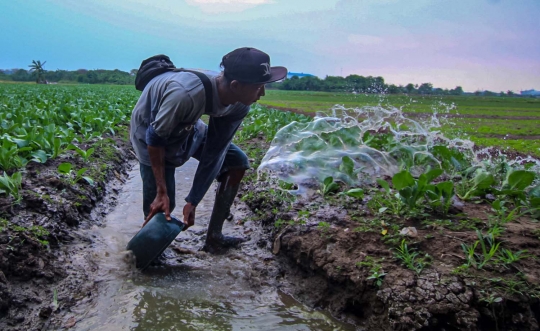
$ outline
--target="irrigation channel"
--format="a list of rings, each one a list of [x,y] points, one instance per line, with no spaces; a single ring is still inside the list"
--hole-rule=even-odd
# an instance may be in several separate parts
[[[92,248],[92,259],[99,265],[98,286],[99,291],[98,298],[92,303],[82,303],[71,309],[70,316],[65,316],[65,320],[76,319],[73,330],[355,330],[354,326],[343,323],[322,312],[308,308],[286,294],[279,291],[272,281],[253,273],[253,263],[266,264],[266,268],[277,268],[270,252],[257,247],[258,231],[250,222],[238,227],[232,222],[226,222],[223,233],[249,236],[249,242],[239,250],[233,250],[224,255],[215,256],[197,251],[202,245],[213,203],[214,186],[197,208],[196,224],[188,230],[181,233],[166,251],[164,261],[141,272],[135,269],[125,249],[127,243],[142,225],[142,193],[138,165],[132,169],[119,197],[117,206],[107,217],[105,227],[89,230],[96,239]],[[179,215],[198,162],[192,160],[176,170],[177,197],[175,215]],[[236,210],[235,217],[241,216],[242,211]]]

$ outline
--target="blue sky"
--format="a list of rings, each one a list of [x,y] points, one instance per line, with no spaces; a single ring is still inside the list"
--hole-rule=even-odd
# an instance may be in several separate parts
[[[0,0],[0,69],[25,68],[34,60],[47,61],[44,69],[119,69],[127,71],[138,67],[144,58],[161,53],[169,55],[177,66],[217,70],[222,56],[233,49],[244,46],[256,47],[270,54],[273,65],[285,65],[290,71],[311,73],[323,78],[327,75],[347,75],[352,74],[382,76],[387,83],[399,84],[432,82],[436,87],[452,88],[460,84],[467,91],[482,89],[501,91],[540,88],[540,0],[324,0],[106,0]]]

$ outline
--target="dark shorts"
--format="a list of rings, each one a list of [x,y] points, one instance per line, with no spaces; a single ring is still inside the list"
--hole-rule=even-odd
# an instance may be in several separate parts
[[[140,171],[143,184],[143,210],[145,218],[149,214],[150,206],[157,194],[157,189],[153,172],[151,167],[140,163]],[[237,146],[231,143],[225,157],[223,164],[217,177],[219,182],[221,175],[231,170],[240,169],[246,170],[250,168],[248,159],[245,153]],[[175,167],[165,167],[165,181],[169,199],[170,201],[170,211],[172,212],[175,207]],[[200,159],[204,145],[204,141],[199,147],[192,157],[200,161]]]

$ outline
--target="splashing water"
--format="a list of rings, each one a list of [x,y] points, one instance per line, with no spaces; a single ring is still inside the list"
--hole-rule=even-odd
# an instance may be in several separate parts
[[[293,122],[278,131],[258,169],[259,174],[267,172],[286,182],[298,184],[297,194],[303,194],[318,188],[325,178],[330,177],[356,187],[373,183],[377,177],[391,176],[405,168],[417,176],[430,167],[441,167],[441,158],[434,155],[433,147],[442,146],[459,151],[466,157],[468,165],[478,165],[484,167],[485,159],[473,150],[475,144],[469,140],[456,138],[452,139],[446,137],[439,131],[443,123],[451,124],[445,115],[456,108],[453,104],[449,105],[440,102],[432,106],[432,114],[429,119],[414,120],[405,116],[402,109],[390,106],[367,106],[359,108],[347,108],[337,105],[333,107],[331,116],[318,113],[313,122],[303,123]],[[354,177],[344,173],[340,168],[345,156],[350,157],[354,163]],[[534,162],[540,166],[540,161],[530,158],[512,162],[516,165],[526,162]]]

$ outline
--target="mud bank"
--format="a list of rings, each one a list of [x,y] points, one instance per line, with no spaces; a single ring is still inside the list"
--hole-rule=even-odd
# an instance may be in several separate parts
[[[396,218],[376,216],[369,207],[368,199],[361,201],[345,196],[323,198],[320,194],[294,200],[262,176],[263,181],[256,181],[257,175],[253,170],[244,185],[241,198],[255,214],[268,235],[268,249],[273,251],[281,265],[279,283],[282,290],[303,302],[317,308],[324,309],[367,330],[538,330],[540,318],[540,264],[536,258],[540,253],[540,233],[537,221],[523,217],[507,225],[500,238],[507,249],[513,252],[526,250],[530,256],[509,266],[487,265],[477,270],[460,268],[466,261],[462,244],[471,244],[478,239],[476,229],[486,231],[489,223],[489,205],[478,203],[458,203],[453,214],[446,217]],[[422,254],[417,256],[425,264],[414,264],[416,270],[406,267],[396,254],[403,237],[398,230],[414,226],[418,234],[408,240],[408,251]],[[246,147],[256,166],[264,146],[262,139],[256,143],[258,148]]]
[[[101,225],[103,218],[115,203],[117,193],[134,158],[124,138],[107,138],[97,142],[93,145],[96,149],[92,159],[85,163],[75,154],[67,153],[54,160],[48,160],[45,164],[29,163],[23,173],[22,188],[22,198],[19,204],[13,202],[13,198],[0,198],[0,330],[38,330],[47,329],[56,312],[83,300],[92,300],[95,295],[95,283],[92,278],[93,272],[99,267],[87,258],[86,248],[94,239],[80,234],[80,230]],[[76,180],[73,172],[70,177],[58,173],[58,165],[64,162],[71,163],[75,172],[84,167],[88,168],[85,174],[94,180],[94,185],[89,185],[82,177]]]

